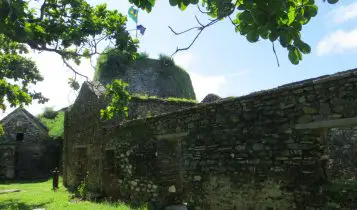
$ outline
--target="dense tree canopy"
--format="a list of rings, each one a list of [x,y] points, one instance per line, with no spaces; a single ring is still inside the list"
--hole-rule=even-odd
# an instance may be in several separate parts
[[[108,10],[105,4],[92,6],[84,0],[0,0],[0,109],[5,110],[6,101],[12,106],[31,103],[33,99],[38,99],[42,103],[48,101],[39,93],[30,91],[29,86],[43,80],[34,62],[24,55],[31,50],[53,52],[61,56],[64,62],[74,73],[75,77],[69,81],[71,87],[78,89],[79,85],[76,81],[76,75],[83,76],[73,67],[72,63],[79,64],[81,58],[89,58],[93,55],[98,54],[98,45],[104,41],[109,42],[117,49],[125,52],[135,59],[138,41],[132,38],[126,30],[125,26],[127,18],[116,10]],[[183,10],[191,4],[196,5],[201,12],[206,14],[211,18],[209,23],[204,25],[197,19],[198,26],[190,29],[195,29],[199,31],[195,39],[199,36],[204,29],[224,19],[229,19],[237,32],[246,37],[249,42],[257,42],[260,38],[269,40],[273,42],[278,41],[283,47],[287,48],[290,61],[297,65],[302,58],[302,54],[310,53],[310,46],[301,39],[302,26],[308,23],[312,17],[316,16],[318,9],[314,0],[182,0],[169,0],[170,4]],[[108,95],[114,98],[123,97],[128,98],[122,86],[124,83],[117,81],[112,85],[108,85]],[[155,0],[128,0],[140,8],[150,12],[155,4]],[[114,106],[120,105],[113,102],[107,110],[110,117]],[[329,3],[335,3],[339,0],[328,0]],[[188,49],[193,43],[191,45],[176,51]],[[182,34],[171,30],[177,34]]]

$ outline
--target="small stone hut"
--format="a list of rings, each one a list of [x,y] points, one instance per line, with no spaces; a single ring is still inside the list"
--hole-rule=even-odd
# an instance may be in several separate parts
[[[0,178],[7,179],[11,179],[15,178],[22,179],[34,179],[47,177],[53,168],[58,165],[60,153],[60,144],[54,141],[50,141],[47,128],[44,124],[25,109],[21,108],[18,108],[12,112],[0,121],[0,124],[4,127],[5,134],[0,137]]]

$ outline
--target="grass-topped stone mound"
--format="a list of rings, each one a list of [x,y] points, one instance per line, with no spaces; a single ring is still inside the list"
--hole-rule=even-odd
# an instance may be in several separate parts
[[[189,74],[179,66],[175,65],[174,61],[169,56],[160,55],[159,60],[147,58],[149,57],[144,54],[140,54],[133,62],[128,55],[115,49],[109,49],[103,54],[98,59],[96,71],[94,76],[94,80],[105,84],[109,83],[115,79],[121,79],[129,84],[128,91],[133,94],[141,94],[163,98],[176,97],[174,98],[196,99],[195,93],[192,84]]]

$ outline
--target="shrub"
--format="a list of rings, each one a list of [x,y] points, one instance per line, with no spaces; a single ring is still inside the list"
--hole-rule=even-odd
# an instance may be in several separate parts
[[[140,60],[147,59],[149,58],[149,54],[146,52],[141,52],[140,54],[139,52],[136,58],[136,60]]]
[[[166,67],[166,65],[173,66],[175,65],[175,63],[173,59],[169,56],[164,54],[159,54],[159,59]]]
[[[120,71],[125,71],[125,70],[129,64],[130,64],[134,61],[134,57],[130,54],[124,51],[118,50],[120,49],[111,48],[107,48],[98,58],[95,72],[93,80],[95,81],[99,81],[105,83],[111,82],[112,79],[117,77],[120,73]]]
[[[55,119],[57,115],[57,112],[52,109],[54,108],[50,107],[45,107],[44,111],[42,115],[44,118],[51,119]]]
[[[86,198],[88,194],[88,173],[87,173],[83,180],[82,180],[80,184],[77,188],[77,191],[79,195],[82,199],[86,199]]]

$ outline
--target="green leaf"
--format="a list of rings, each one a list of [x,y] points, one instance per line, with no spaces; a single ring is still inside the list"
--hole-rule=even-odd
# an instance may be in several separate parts
[[[190,0],[181,0],[181,3],[182,1],[184,5],[187,6],[190,4]]]
[[[181,11],[183,11],[187,8],[187,4],[186,6],[183,2],[180,2],[179,7]]]
[[[279,35],[278,34],[276,31],[271,31],[269,35],[269,40],[273,42],[277,39]]]
[[[247,34],[247,40],[252,43],[257,42],[259,39],[259,35],[257,31],[255,30],[250,30]]]
[[[245,35],[251,31],[252,29],[253,31],[253,29],[252,25],[249,25],[245,23],[240,24],[237,28],[239,28],[239,30],[241,35]]]
[[[311,47],[306,43],[300,40],[299,41],[295,41],[294,43],[297,48],[303,53],[305,54],[309,54],[311,51]]]
[[[329,2],[327,3],[334,4],[336,3],[340,0],[326,0]]]
[[[269,31],[267,27],[262,27],[258,29],[259,35],[264,39],[268,39],[269,37]]]
[[[86,58],[90,58],[90,50],[89,49],[85,49],[83,53],[83,56]]]
[[[251,14],[247,11],[242,12],[239,16],[239,19],[242,21],[244,21],[248,23],[252,23],[253,22],[253,18]]]
[[[294,29],[294,30],[301,31],[302,30],[302,26],[299,22],[295,21],[291,24],[291,27],[295,28]]]
[[[295,47],[291,47],[289,51],[288,57],[292,64],[296,65],[299,64],[300,60],[302,60],[302,55],[300,51],[296,48]]]
[[[297,65],[299,63],[299,59],[298,58],[294,52],[294,50],[290,50],[288,54],[289,59],[292,64]]]
[[[312,18],[310,17],[315,17],[317,15],[318,11],[318,7],[315,5],[309,5],[307,8],[306,13],[307,13],[310,15],[307,17]]]
[[[290,43],[291,42],[291,38],[290,38],[288,33],[286,32],[282,32],[280,33],[280,37],[279,39],[280,43],[283,47],[287,47]]]
[[[294,22],[296,14],[295,11],[295,9],[291,9],[288,14],[288,18],[289,22],[288,20],[288,25],[289,25]]]

